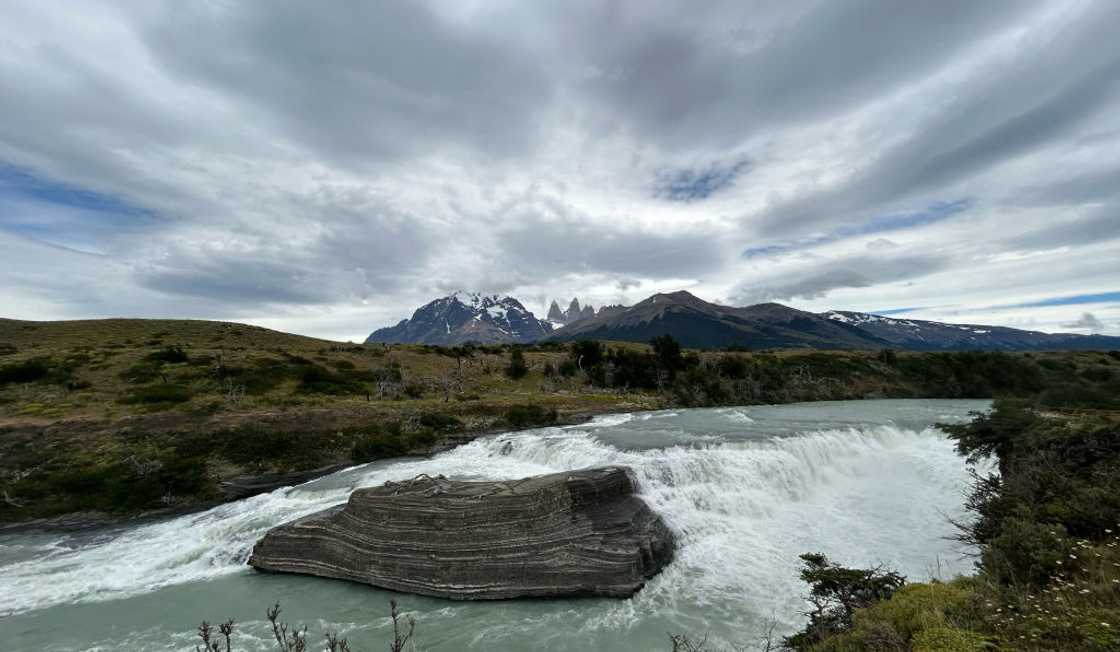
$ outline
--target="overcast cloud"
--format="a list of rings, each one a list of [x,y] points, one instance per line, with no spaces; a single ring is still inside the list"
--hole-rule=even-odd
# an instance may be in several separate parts
[[[551,299],[630,304],[656,291],[687,289],[706,299],[739,304],[774,300],[805,309],[906,310],[907,317],[1120,335],[1120,38],[1120,3],[1110,1],[885,3],[874,0],[783,2],[400,2],[45,2],[0,1],[0,316],[27,319],[133,316],[231,319],[336,339],[358,339],[452,289],[510,293],[542,312]]]

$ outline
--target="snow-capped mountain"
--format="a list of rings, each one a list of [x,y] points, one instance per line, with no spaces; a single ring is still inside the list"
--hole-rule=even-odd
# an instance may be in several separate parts
[[[435,300],[416,310],[411,318],[403,320],[394,326],[376,330],[367,338],[366,343],[411,343],[451,345],[469,342],[484,343],[522,343],[538,340],[553,330],[549,323],[538,319],[513,297],[472,293],[456,293]]]
[[[547,320],[556,328],[585,319],[590,319],[596,315],[596,311],[594,307],[590,305],[581,307],[578,298],[573,298],[566,310],[561,310],[556,300],[552,301],[547,316]]]
[[[1116,346],[1120,338],[1096,335],[1084,335],[1064,333],[1055,334],[994,326],[970,324],[953,324],[920,320],[894,318],[872,314],[846,311],[829,311],[820,315],[830,320],[854,326],[899,348],[918,351],[961,350],[981,349],[986,350],[1108,349]]]
[[[549,338],[564,341],[591,339],[646,342],[659,335],[670,334],[684,346],[700,348],[719,348],[734,346],[757,348],[877,349],[886,346],[885,342],[857,328],[826,319],[818,315],[771,303],[745,307],[728,307],[704,301],[685,291],[654,295],[630,307],[613,306],[604,308],[593,318],[575,322],[553,332]]]
[[[704,301],[686,292],[658,294],[630,307],[605,306],[598,311],[573,299],[566,311],[553,301],[546,321],[537,318],[516,299],[506,296],[457,293],[432,301],[395,326],[379,329],[369,336],[367,342],[454,345],[464,343],[527,343],[543,339],[562,340],[592,339],[645,342],[658,335],[669,334],[686,346],[701,348],[740,346],[756,349],[782,348],[865,349],[895,348],[918,351],[1004,350],[1009,351],[1052,350],[1106,350],[1120,348],[1120,337],[1098,335],[1054,334],[987,325],[945,323],[889,317],[851,311],[807,312],[772,303],[741,307],[722,306]]]

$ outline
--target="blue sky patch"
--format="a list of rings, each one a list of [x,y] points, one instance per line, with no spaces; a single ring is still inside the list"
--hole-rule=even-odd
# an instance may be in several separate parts
[[[909,313],[924,309],[923,307],[906,307],[902,308],[896,308],[881,310],[873,310],[869,313],[882,316],[886,316]]]
[[[13,166],[0,164],[0,228],[35,240],[82,249],[94,246],[99,239],[151,224],[155,218],[154,212],[112,195],[91,191],[75,186],[50,180]]]
[[[760,257],[810,248],[850,238],[925,226],[947,219],[970,209],[976,203],[970,198],[963,198],[954,201],[946,202],[940,201],[932,204],[923,210],[911,212],[880,216],[860,225],[842,226],[829,233],[795,241],[778,243],[745,249],[741,254],[743,258]]]
[[[1081,305],[1087,304],[1120,302],[1120,291],[1099,293],[1072,295],[1010,305],[1001,306],[1005,308],[1039,307]]]
[[[752,165],[745,159],[729,165],[712,164],[704,168],[690,168],[666,170],[659,172],[654,182],[654,196],[672,201],[687,202],[705,199],[734,185],[737,178],[748,171]]]

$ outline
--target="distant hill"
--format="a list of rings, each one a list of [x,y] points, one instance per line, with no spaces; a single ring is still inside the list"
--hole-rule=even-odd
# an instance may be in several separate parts
[[[49,353],[52,349],[83,346],[90,347],[114,346],[128,348],[167,344],[188,345],[205,345],[212,348],[233,347],[276,348],[290,350],[314,350],[338,343],[327,340],[286,333],[265,328],[241,323],[200,320],[116,318],[91,320],[32,321],[0,318],[0,354],[9,346],[17,350],[34,349]]]
[[[872,314],[846,311],[830,311],[821,315],[838,323],[855,326],[899,348],[918,351],[939,351],[976,349],[1018,351],[1043,350],[1096,350],[1120,348],[1120,337],[1060,333],[1054,334],[1003,327],[971,324],[952,324],[920,320],[892,318]]]
[[[433,301],[416,310],[411,318],[403,320],[394,326],[376,330],[367,338],[366,343],[409,343],[443,345],[454,345],[470,342],[490,344],[499,343],[525,343],[541,339],[551,332],[552,326],[546,321],[538,319],[517,300],[507,296],[456,293]]]
[[[664,294],[656,294],[630,308],[608,311],[591,319],[582,320],[551,333],[549,339],[568,341],[582,339],[595,339],[633,341],[648,341],[658,335],[669,334],[686,346],[700,348],[743,346],[751,348],[789,348],[856,349],[881,348],[888,345],[886,341],[851,325],[774,303],[739,308],[723,306],[703,301],[686,291]]]

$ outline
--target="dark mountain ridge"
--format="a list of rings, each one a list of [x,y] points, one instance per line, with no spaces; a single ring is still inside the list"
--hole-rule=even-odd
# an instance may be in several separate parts
[[[844,350],[894,348],[919,351],[998,350],[1015,351],[1120,349],[1120,337],[1098,335],[1054,334],[1003,327],[900,319],[850,311],[808,312],[771,302],[735,308],[707,302],[685,291],[656,294],[632,306],[606,306],[595,312],[574,302],[563,314],[554,303],[551,312],[577,318],[555,329],[557,322],[540,320],[513,299],[474,295],[470,306],[453,296],[433,301],[396,326],[375,331],[367,342],[404,342],[436,344],[530,342],[539,340],[568,341],[587,339],[646,342],[659,335],[670,335],[689,348],[745,347],[751,349],[794,348],[837,349]],[[505,320],[494,320],[491,308],[495,305],[506,306]]]
[[[645,342],[659,335],[670,334],[684,346],[699,348],[719,348],[731,346],[754,348],[800,348],[804,347],[837,349],[882,348],[887,342],[856,328],[814,314],[773,303],[737,308],[706,302],[685,291],[665,294],[656,294],[632,307],[575,323],[553,332],[547,339],[567,341],[582,339],[597,339]]]

